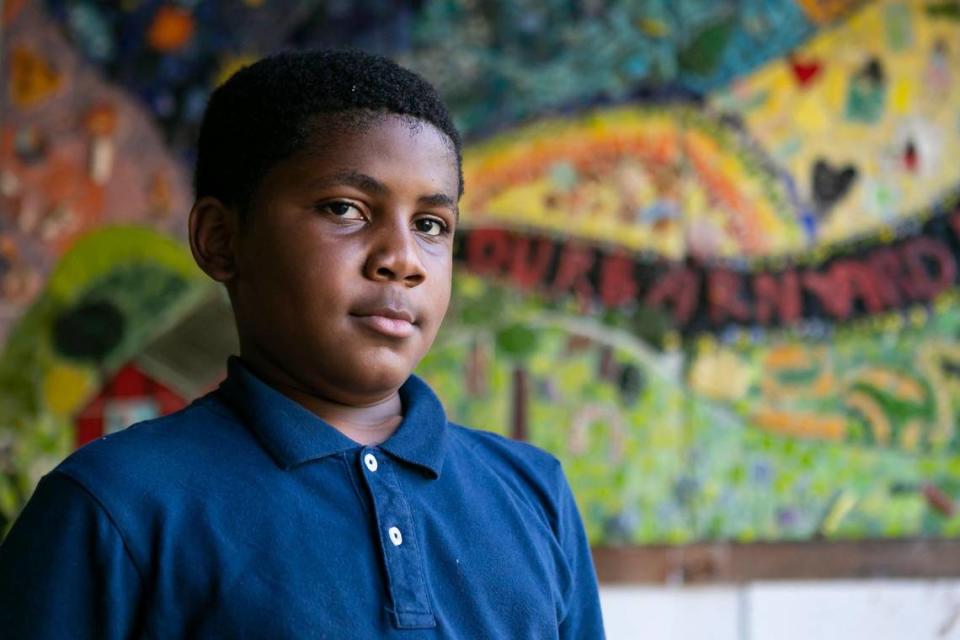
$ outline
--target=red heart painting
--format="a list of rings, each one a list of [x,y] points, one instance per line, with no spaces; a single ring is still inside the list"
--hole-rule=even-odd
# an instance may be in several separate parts
[[[792,55],[787,58],[797,84],[802,88],[806,88],[820,73],[823,65],[820,61],[814,59],[802,60]]]

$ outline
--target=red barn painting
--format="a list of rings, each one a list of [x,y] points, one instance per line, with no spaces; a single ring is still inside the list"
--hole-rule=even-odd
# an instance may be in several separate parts
[[[104,435],[120,430],[137,422],[168,414],[181,408],[194,399],[215,388],[224,376],[227,356],[239,350],[232,315],[226,297],[218,293],[202,301],[178,323],[151,342],[146,349],[118,370],[75,418],[75,441],[77,448]]]
[[[187,399],[141,370],[135,363],[131,362],[124,366],[75,419],[76,446],[79,447],[101,436],[124,428],[136,422],[160,416],[178,410],[187,404]]]

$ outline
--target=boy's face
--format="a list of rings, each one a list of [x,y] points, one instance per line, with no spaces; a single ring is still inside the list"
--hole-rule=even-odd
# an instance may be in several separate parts
[[[384,116],[358,128],[317,126],[320,132],[308,148],[272,167],[259,186],[235,240],[236,271],[229,281],[244,357],[278,372],[303,391],[345,404],[357,405],[381,400],[397,390],[432,344],[447,308],[451,289],[453,232],[457,223],[458,175],[455,154],[447,138],[432,125],[395,116]]]

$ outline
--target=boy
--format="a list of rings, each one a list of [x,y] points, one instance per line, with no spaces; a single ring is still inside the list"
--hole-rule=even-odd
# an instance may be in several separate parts
[[[313,52],[273,56],[244,69],[213,93],[201,129],[188,235],[197,264],[228,290],[242,346],[220,388],[176,414],[137,425],[79,449],[44,479],[0,549],[0,631],[10,638],[237,638],[599,638],[603,635],[595,577],[581,521],[557,460],[531,446],[448,423],[432,390],[410,372],[431,345],[450,300],[452,245],[462,184],[459,136],[435,91],[424,80],[383,58],[358,53]]]

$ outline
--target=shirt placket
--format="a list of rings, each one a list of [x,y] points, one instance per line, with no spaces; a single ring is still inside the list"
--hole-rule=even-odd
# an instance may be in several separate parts
[[[394,625],[401,629],[431,628],[437,625],[430,606],[411,510],[401,488],[394,469],[395,463],[377,448],[365,448],[361,453],[360,460],[362,475],[372,497],[381,552],[387,575],[388,588],[393,606],[391,613]]]

